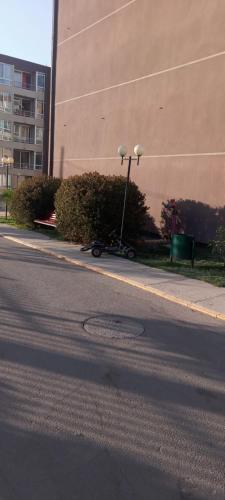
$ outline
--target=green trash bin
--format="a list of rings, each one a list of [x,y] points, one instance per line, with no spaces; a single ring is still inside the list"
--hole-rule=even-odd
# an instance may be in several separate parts
[[[172,237],[170,249],[170,253],[171,263],[173,260],[173,258],[175,258],[187,260],[191,260],[192,266],[192,268],[194,264],[195,248],[195,240],[193,236],[182,234],[174,234]]]

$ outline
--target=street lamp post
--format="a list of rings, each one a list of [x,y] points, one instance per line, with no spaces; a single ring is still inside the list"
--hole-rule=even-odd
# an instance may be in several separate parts
[[[12,157],[4,156],[3,156],[1,160],[3,166],[6,166],[6,188],[8,192],[9,184],[9,167],[14,164],[14,159]],[[5,215],[7,220],[8,216],[8,203],[6,199]]]
[[[121,159],[121,166],[126,159],[128,162],[127,178],[125,188],[124,197],[123,208],[121,225],[120,238],[120,246],[122,245],[122,241],[124,228],[124,224],[126,208],[127,198],[128,188],[130,179],[130,175],[132,160],[136,160],[138,166],[140,161],[140,157],[142,156],[144,151],[142,146],[139,144],[134,147],[134,152],[135,156],[133,158],[131,155],[127,157],[127,150],[125,146],[124,145],[120,145],[118,149],[118,154],[120,155]]]

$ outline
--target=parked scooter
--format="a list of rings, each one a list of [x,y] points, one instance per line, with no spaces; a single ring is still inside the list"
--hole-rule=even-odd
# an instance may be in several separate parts
[[[121,254],[129,259],[133,259],[136,257],[136,253],[135,249],[123,240],[120,239],[115,231],[114,231],[109,235],[111,239],[111,243],[107,244],[100,240],[96,240],[89,243],[85,245],[80,250],[84,252],[90,250],[93,256],[97,258],[103,254],[101,253],[116,254]]]

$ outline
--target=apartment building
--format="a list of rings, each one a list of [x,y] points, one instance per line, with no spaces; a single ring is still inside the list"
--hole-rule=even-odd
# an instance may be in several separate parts
[[[162,202],[172,198],[181,199],[189,219],[189,230],[202,240],[212,237],[218,223],[225,223],[225,36],[224,24],[225,14],[225,0],[81,0],[55,0],[54,73],[56,69],[54,106],[55,114],[55,137],[51,153],[51,171],[56,175],[67,177],[71,175],[94,170],[108,174],[126,174],[126,166],[121,167],[117,154],[119,144],[125,144],[130,155],[136,143],[142,144],[145,152],[139,167],[133,165],[131,177],[146,194],[146,200],[158,226]]]
[[[37,175],[43,172],[47,173],[48,169],[49,113],[50,85],[50,68],[48,67],[0,54],[0,188],[6,187],[6,168],[8,171],[8,185],[14,187],[27,176]],[[5,160],[9,160],[9,164],[7,168]]]

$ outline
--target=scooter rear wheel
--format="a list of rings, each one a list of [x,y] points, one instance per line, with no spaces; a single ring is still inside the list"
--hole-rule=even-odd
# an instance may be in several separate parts
[[[91,252],[93,257],[97,258],[101,256],[102,252],[102,250],[98,247],[93,247]]]
[[[130,259],[134,259],[136,257],[136,253],[134,249],[128,249],[126,253],[127,258]]]

